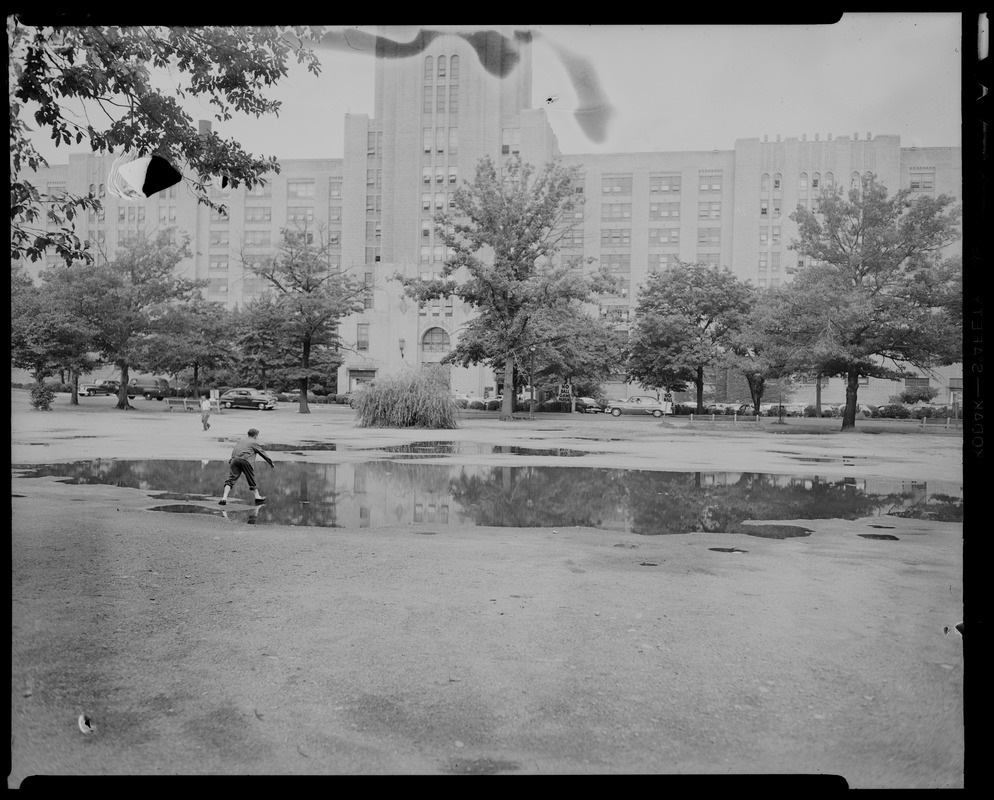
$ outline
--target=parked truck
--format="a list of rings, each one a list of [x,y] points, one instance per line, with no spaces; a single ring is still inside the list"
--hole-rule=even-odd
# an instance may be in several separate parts
[[[155,399],[161,401],[163,398],[175,395],[175,390],[169,386],[168,382],[165,378],[145,379],[136,379],[130,380],[128,388],[128,396],[132,399],[137,396],[141,396],[148,400]]]

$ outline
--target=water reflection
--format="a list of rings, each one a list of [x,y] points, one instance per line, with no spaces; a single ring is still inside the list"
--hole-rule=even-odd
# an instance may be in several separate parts
[[[485,466],[434,464],[407,460],[336,464],[280,462],[277,469],[260,472],[261,487],[268,499],[258,524],[334,527],[374,527],[420,523],[526,527],[584,526],[649,535],[685,533],[693,531],[736,532],[776,539],[806,535],[808,529],[799,526],[744,524],[749,520],[845,518],[885,514],[962,521],[962,499],[958,487],[905,481],[872,481],[853,478],[830,479],[755,473],[699,472],[670,472],[553,466]],[[54,477],[73,484],[106,484],[145,490],[157,499],[181,501],[214,512],[228,468],[224,461],[112,461],[12,467],[26,477]],[[229,509],[251,498],[243,484],[236,487]]]

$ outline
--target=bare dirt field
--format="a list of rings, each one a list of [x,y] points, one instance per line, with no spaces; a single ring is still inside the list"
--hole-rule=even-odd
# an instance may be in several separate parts
[[[889,540],[862,538],[881,518],[804,520],[812,535],[780,540],[722,532],[651,536],[588,528],[523,528],[417,524],[363,529],[241,524],[215,516],[153,513],[149,490],[12,476],[12,651],[10,788],[31,776],[593,774],[841,776],[853,788],[964,787],[964,641],[951,627],[963,619],[963,524],[886,516]],[[962,432],[915,430],[913,424],[859,422],[857,433],[839,434],[839,420],[788,420],[786,425],[690,425],[687,420],[542,414],[503,423],[487,413],[465,412],[458,430],[357,429],[349,407],[314,405],[306,416],[284,402],[271,412],[229,410],[213,416],[207,433],[196,415],[138,398],[133,411],[116,411],[113,398],[83,398],[75,408],[60,394],[50,412],[32,411],[25,391],[12,390],[12,465],[94,460],[227,461],[232,443],[254,425],[263,443],[335,442],[339,449],[271,454],[276,459],[332,463],[371,457],[357,449],[440,440],[590,451],[582,459],[499,454],[500,462],[647,470],[810,473],[815,459],[819,475],[956,483],[962,481]],[[444,463],[494,463],[468,452],[445,457]]]

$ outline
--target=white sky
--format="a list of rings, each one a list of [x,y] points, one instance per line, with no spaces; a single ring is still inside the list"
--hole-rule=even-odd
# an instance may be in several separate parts
[[[903,146],[959,146],[961,142],[961,13],[884,12],[849,14],[833,25],[626,26],[529,26],[540,34],[533,47],[533,107],[545,107],[563,153],[595,153],[732,149],[736,138],[790,136],[900,134]],[[269,94],[285,103],[278,118],[237,117],[229,123],[212,123],[220,134],[237,138],[250,153],[281,158],[340,158],[343,153],[344,116],[347,112],[373,115],[373,57],[367,53],[321,50],[322,74],[318,79],[299,68]],[[579,102],[568,74],[550,43],[588,58],[614,110],[604,142],[596,143],[586,137],[572,115]],[[66,151],[85,152],[87,147],[53,148],[48,137],[38,137],[42,151],[52,164],[66,163]],[[193,119],[212,119],[211,106],[194,100],[185,105]],[[489,26],[510,32],[510,26]]]

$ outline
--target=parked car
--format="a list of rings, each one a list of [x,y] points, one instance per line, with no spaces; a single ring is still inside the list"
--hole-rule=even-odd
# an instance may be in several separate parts
[[[646,414],[659,417],[668,412],[662,402],[651,396],[631,396],[622,401],[609,401],[604,409],[605,412],[617,417],[623,414],[634,415],[641,415]]]
[[[253,408],[261,410],[274,410],[276,402],[270,394],[251,388],[235,388],[227,391],[220,395],[219,400],[220,405],[225,408]]]
[[[128,389],[128,395],[130,399],[140,395],[147,400],[155,399],[160,401],[167,397],[175,396],[175,390],[171,387],[165,378],[160,378],[142,379],[134,378],[129,382]]]
[[[91,383],[81,384],[79,388],[79,394],[83,396],[112,395],[118,394],[120,387],[120,382],[115,380],[109,380],[99,379]]]
[[[791,417],[804,415],[805,404],[801,403],[785,403],[783,404],[771,404],[766,414],[770,416],[784,416]]]
[[[582,413],[600,413],[604,412],[606,404],[592,397],[577,397],[575,403],[576,411]]]
[[[740,415],[756,416],[755,406],[753,403],[745,403],[737,406],[735,413]]]

